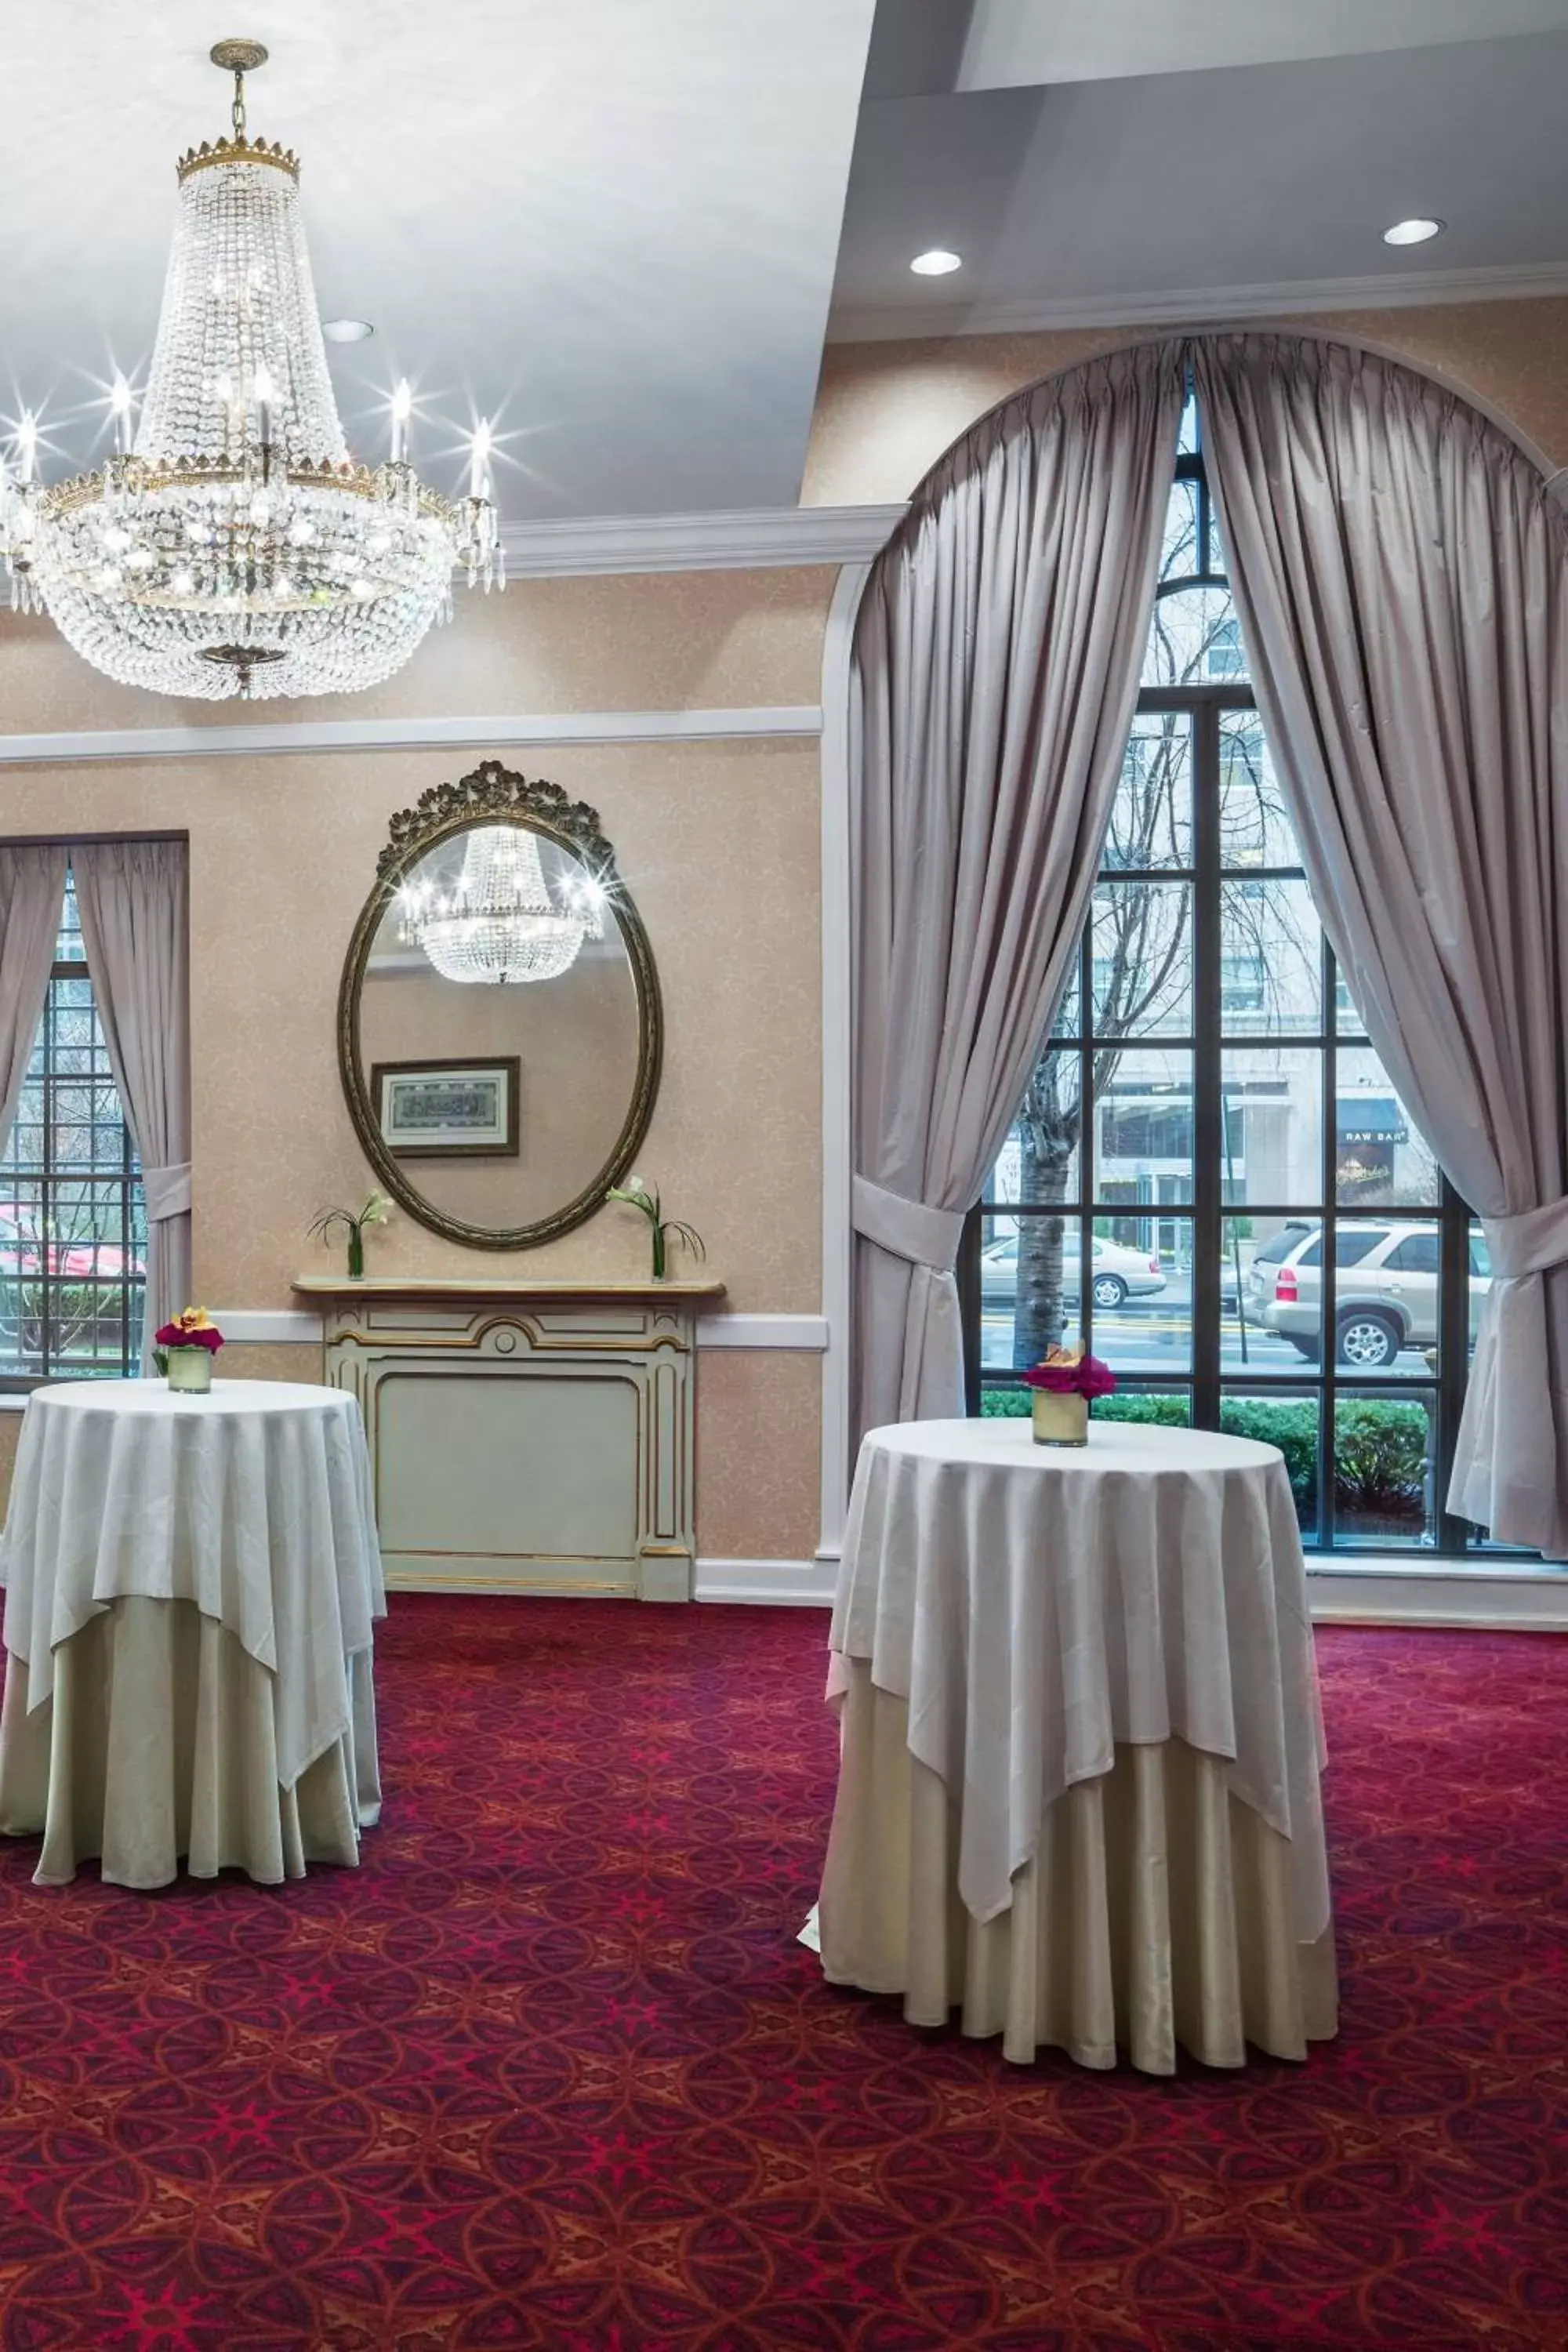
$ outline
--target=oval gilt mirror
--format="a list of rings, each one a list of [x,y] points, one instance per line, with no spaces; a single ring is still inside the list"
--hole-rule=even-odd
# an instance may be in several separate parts
[[[526,1247],[564,1232],[591,1215],[630,1166],[650,1117],[660,1069],[661,1031],[658,987],[647,937],[593,810],[549,782],[533,782],[489,761],[455,784],[441,784],[396,818],[348,952],[339,1002],[339,1049],[343,1085],[356,1131],[381,1183],[416,1220],[449,1238],[485,1249]]]

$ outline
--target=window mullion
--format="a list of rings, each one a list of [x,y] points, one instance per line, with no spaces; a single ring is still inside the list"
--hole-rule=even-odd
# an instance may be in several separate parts
[[[41,1373],[47,1380],[53,1369],[55,1310],[54,1278],[50,1269],[54,1225],[54,1130],[56,1108],[57,981],[52,976],[46,997],[43,1023],[44,1053],[40,1089],[41,1132],[38,1239],[39,1354]]]
[[[1078,1218],[1079,1337],[1086,1349],[1092,1349],[1093,1328],[1092,1272],[1092,1218],[1089,1206],[1099,1189],[1099,1106],[1094,1085],[1095,1009],[1093,992],[1094,900],[1091,897],[1079,943],[1079,1107]]]
[[[1322,1549],[1331,1549],[1334,1543],[1335,1481],[1333,1472],[1336,1442],[1337,1381],[1338,1053],[1338,964],[1325,932],[1322,942],[1322,977],[1325,1030],[1322,1072],[1322,1195],[1324,1213],[1321,1232],[1319,1371],[1321,1381],[1318,1457],[1319,1509],[1317,1542]]]
[[[1439,1198],[1438,1388],[1435,1443],[1434,1535],[1439,1552],[1462,1554],[1474,1541],[1469,1524],[1449,1512],[1447,1500],[1468,1377],[1469,1342],[1469,1230],[1472,1210],[1443,1175]]]
[[[1212,700],[1196,706],[1192,721],[1194,866],[1194,1025],[1192,1327],[1194,1424],[1215,1428],[1219,1424],[1222,1217],[1222,1174],[1220,1162],[1222,966],[1221,948],[1220,715]]]
[[[965,1412],[973,1418],[982,1412],[982,1372],[984,1310],[982,1250],[984,1216],[978,1202],[964,1217],[955,1265],[963,1349]],[[1014,1220],[1021,1235],[1022,1222]]]

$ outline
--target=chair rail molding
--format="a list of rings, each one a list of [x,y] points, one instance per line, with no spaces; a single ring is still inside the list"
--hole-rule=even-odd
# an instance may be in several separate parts
[[[701,1314],[696,1321],[696,1343],[700,1350],[754,1350],[825,1353],[829,1346],[829,1325],[826,1316],[799,1313],[735,1313]],[[322,1316],[312,1310],[260,1310],[217,1307],[211,1314],[228,1342],[256,1345],[321,1345],[323,1336]]]
[[[718,740],[753,738],[816,739],[821,733],[822,713],[816,706],[763,706],[694,709],[587,711],[464,718],[444,717],[207,725],[0,735],[0,767],[104,761],[154,762],[171,760],[377,751],[464,751],[567,745]]]

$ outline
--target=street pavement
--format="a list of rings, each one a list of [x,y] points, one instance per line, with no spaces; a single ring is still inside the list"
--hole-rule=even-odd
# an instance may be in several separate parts
[[[1130,1299],[1118,1310],[1097,1310],[1093,1318],[1093,1349],[1121,1375],[1184,1375],[1191,1371],[1191,1283],[1189,1276],[1172,1274],[1163,1291],[1146,1300]],[[1316,1370],[1289,1341],[1247,1320],[1245,1327],[1233,1310],[1222,1319],[1222,1370],[1227,1375],[1311,1376]],[[985,1369],[1010,1369],[1014,1359],[1013,1314],[994,1303],[982,1315],[982,1363]],[[1394,1375],[1431,1379],[1424,1352],[1406,1349],[1392,1369]]]

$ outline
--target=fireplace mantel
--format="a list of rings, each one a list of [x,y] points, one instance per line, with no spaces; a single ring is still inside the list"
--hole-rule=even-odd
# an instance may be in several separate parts
[[[714,1302],[725,1295],[725,1284],[717,1280],[587,1280],[529,1279],[520,1276],[473,1277],[465,1274],[447,1276],[311,1275],[295,1276],[291,1286],[296,1294],[312,1299],[426,1299],[492,1301],[499,1300],[631,1300],[648,1304],[672,1298],[689,1302]]]
[[[544,1280],[521,1276],[314,1276],[296,1277],[294,1293],[321,1313],[327,1380],[359,1397],[370,1445],[378,1524],[389,1585],[422,1589],[593,1594],[678,1601],[689,1599],[696,1547],[696,1318],[725,1295],[721,1280]]]

